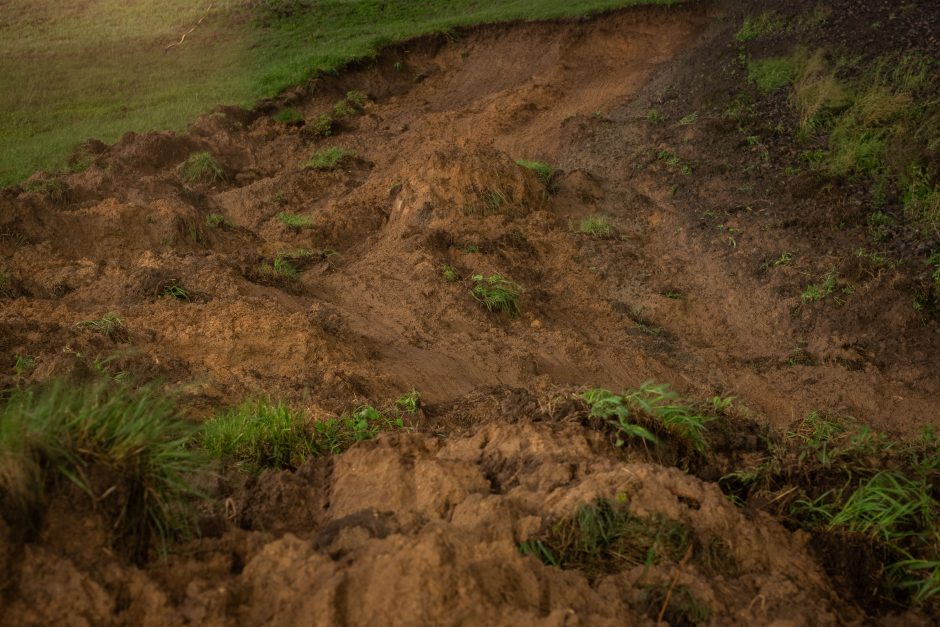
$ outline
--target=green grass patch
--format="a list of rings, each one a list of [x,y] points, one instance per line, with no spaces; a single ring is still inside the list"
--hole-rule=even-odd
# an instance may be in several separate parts
[[[548,188],[551,189],[553,185],[553,181],[555,170],[551,165],[543,162],[520,159],[515,162],[521,166],[534,172],[542,183]]]
[[[339,164],[343,159],[355,157],[355,152],[336,147],[328,147],[317,151],[303,166],[320,170],[332,170],[337,168]]]
[[[792,83],[796,77],[798,69],[797,61],[791,57],[776,57],[764,59],[748,61],[747,69],[748,73],[748,80],[754,84],[763,93],[769,93]]]
[[[275,121],[289,125],[302,123],[304,120],[303,115],[296,108],[286,108],[281,110],[272,117]]]
[[[203,182],[216,182],[225,180],[225,174],[223,169],[209,152],[205,151],[201,151],[190,155],[182,165],[180,170],[180,174],[183,181],[189,184],[193,184]]]
[[[204,423],[199,436],[199,444],[212,456],[233,464],[243,471],[256,473],[266,468],[281,469],[296,469],[309,457],[340,453],[357,442],[374,438],[383,431],[404,429],[405,425],[400,416],[389,417],[373,407],[365,406],[336,418],[309,422],[303,414],[283,404],[274,404],[267,401],[249,401]]]
[[[488,311],[494,311],[507,314],[511,317],[517,316],[520,311],[519,301],[523,290],[520,285],[497,274],[486,277],[480,273],[471,277],[472,286],[471,291],[473,297],[485,306]]]
[[[614,230],[609,220],[606,216],[598,215],[587,217],[581,221],[578,228],[578,232],[582,234],[597,238],[605,239],[613,236]]]
[[[288,228],[298,230],[311,227],[313,223],[312,219],[304,216],[302,216],[288,212],[279,212],[276,217],[279,222]]]
[[[103,0],[90,3],[79,0],[11,0],[5,3],[0,32],[0,186],[22,181],[38,169],[57,170],[65,167],[70,151],[90,136],[112,143],[125,132],[164,129],[181,130],[198,115],[222,103],[249,107],[307,79],[317,72],[333,72],[352,60],[372,56],[384,45],[433,32],[444,32],[459,26],[498,21],[542,19],[582,15],[635,4],[670,4],[672,0],[519,0],[509,3],[496,0],[404,0],[392,3],[373,0],[314,2],[288,0],[212,3],[172,0],[156,3]]]
[[[820,301],[832,294],[836,286],[836,271],[833,269],[827,273],[822,282],[810,284],[805,288],[801,295],[801,301],[804,303],[811,303]]]
[[[221,214],[214,213],[206,216],[205,225],[209,228],[218,228],[225,225],[226,221],[225,217]]]
[[[77,387],[60,382],[44,386],[12,391],[0,411],[0,493],[7,504],[1,509],[9,524],[38,523],[50,492],[70,481],[88,496],[89,506],[106,513],[113,521],[113,543],[138,562],[145,561],[154,543],[163,546],[172,538],[191,535],[195,528],[191,502],[198,492],[189,481],[192,475],[203,468],[203,458],[189,447],[193,427],[176,417],[171,399],[148,388],[133,390],[125,387],[100,384],[90,387]]]

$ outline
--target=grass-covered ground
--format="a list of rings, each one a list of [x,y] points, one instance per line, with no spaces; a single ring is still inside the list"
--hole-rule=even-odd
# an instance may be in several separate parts
[[[110,143],[128,130],[181,129],[198,114],[220,104],[247,106],[299,82],[318,71],[330,71],[358,57],[371,55],[384,44],[463,25],[514,19],[541,19],[579,15],[635,4],[670,4],[677,0],[448,0],[381,2],[377,0],[231,0],[221,1],[169,0],[159,2],[145,0],[10,0],[4,3],[0,24],[0,186],[19,182],[38,169],[52,170],[64,167],[70,150],[90,136]]]

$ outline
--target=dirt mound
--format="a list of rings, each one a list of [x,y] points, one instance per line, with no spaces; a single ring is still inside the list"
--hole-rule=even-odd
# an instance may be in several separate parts
[[[100,553],[89,567],[87,544],[58,546],[55,533],[45,545],[23,550],[18,599],[4,612],[9,624],[184,624],[366,624],[569,624],[621,624],[625,618],[637,624],[653,624],[669,584],[708,611],[713,623],[766,622],[770,617],[798,624],[836,624],[852,616],[827,591],[826,578],[806,548],[806,535],[787,532],[764,514],[749,519],[714,487],[675,470],[646,464],[625,464],[604,454],[607,444],[575,427],[522,424],[485,427],[472,437],[445,441],[415,434],[387,437],[326,461],[312,462],[295,473],[267,473],[249,488],[234,491],[225,507],[243,528],[178,547],[166,562],[144,571],[126,571]],[[555,569],[519,552],[519,545],[596,498],[620,499],[636,517],[660,516],[685,526],[696,539],[723,538],[720,573],[692,561],[677,572],[674,565],[643,564],[592,580],[580,571]],[[64,510],[51,515],[50,527],[58,526],[55,516],[70,517]]]

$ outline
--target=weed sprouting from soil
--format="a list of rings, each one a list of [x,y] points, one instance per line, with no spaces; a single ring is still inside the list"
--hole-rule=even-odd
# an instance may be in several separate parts
[[[705,438],[705,426],[711,419],[702,415],[690,406],[680,403],[678,396],[666,385],[646,381],[637,389],[625,391],[621,396],[604,389],[590,389],[581,396],[590,408],[590,417],[608,422],[617,429],[616,445],[621,446],[627,443],[624,437],[641,439],[653,444],[659,443],[656,433],[670,436],[698,453],[703,453],[709,448]]]
[[[803,303],[810,303],[819,301],[833,293],[836,285],[836,273],[833,268],[826,275],[821,283],[815,283],[807,286],[801,295],[801,299]]]
[[[277,214],[277,220],[286,227],[291,229],[298,230],[311,227],[313,223],[312,219],[285,211]]]
[[[165,283],[159,290],[158,296],[161,298],[168,298],[186,301],[191,300],[191,296],[188,290],[178,280],[174,279]]]
[[[73,328],[80,330],[89,330],[107,337],[113,341],[120,342],[128,342],[129,336],[123,320],[116,312],[109,312],[100,319],[82,321],[75,324]]]
[[[264,262],[258,268],[258,274],[262,277],[292,281],[297,281],[300,277],[300,265],[316,256],[314,251],[304,248],[298,248],[279,252],[271,262]],[[320,252],[321,257],[328,253]]]
[[[202,467],[202,457],[188,446],[193,428],[175,416],[172,399],[149,388],[133,390],[126,387],[102,384],[84,388],[59,382],[12,392],[0,411],[0,493],[13,507],[2,508],[10,523],[39,520],[48,495],[71,481],[113,519],[114,543],[137,561],[145,561],[153,540],[163,544],[175,537],[189,535],[195,529],[191,501],[198,494],[188,478]]]
[[[205,223],[208,228],[218,228],[224,226],[226,223],[225,217],[222,214],[214,213],[206,216]]]
[[[209,151],[202,151],[191,154],[181,166],[180,174],[183,181],[189,184],[193,184],[201,182],[217,182],[225,180],[225,172]]]
[[[857,582],[852,589],[863,595],[857,602],[875,607],[886,601],[903,605],[928,603],[939,591],[940,537],[936,532],[940,506],[932,490],[940,476],[940,440],[932,430],[925,430],[920,438],[911,442],[897,442],[849,419],[813,412],[780,438],[770,441],[764,457],[754,466],[726,474],[718,484],[739,503],[752,499],[772,506],[773,511],[791,523],[817,535],[823,552],[856,552],[859,546],[871,554],[871,564],[859,563],[858,572],[836,571],[837,576]]]
[[[539,179],[547,189],[552,190],[553,188],[555,169],[549,164],[543,162],[520,159],[515,162],[521,166],[534,172]]]
[[[450,282],[455,282],[459,280],[459,274],[455,268],[451,265],[445,264],[442,268],[442,276],[445,281]]]
[[[336,418],[309,422],[303,414],[285,405],[256,400],[247,402],[206,422],[199,436],[199,443],[212,456],[234,464],[242,471],[256,473],[265,468],[296,469],[309,457],[340,453],[357,442],[374,438],[383,431],[405,429],[404,421],[399,417],[390,417],[371,406],[365,406]]]
[[[317,151],[303,166],[321,170],[334,170],[344,159],[355,157],[355,152],[336,147],[329,147]]]
[[[304,119],[302,114],[296,108],[287,108],[280,110],[276,115],[272,116],[274,120],[283,124],[291,125],[302,123]]]
[[[497,274],[486,277],[480,273],[471,277],[472,286],[471,291],[473,297],[484,305],[488,311],[495,311],[507,314],[511,317],[515,317],[520,311],[519,301],[523,290],[520,285]]]
[[[578,228],[578,232],[582,234],[597,238],[605,239],[613,236],[614,230],[608,217],[601,215],[587,217],[581,221]]]
[[[395,405],[399,409],[408,413],[413,414],[417,412],[420,405],[420,393],[414,389],[395,400]]]

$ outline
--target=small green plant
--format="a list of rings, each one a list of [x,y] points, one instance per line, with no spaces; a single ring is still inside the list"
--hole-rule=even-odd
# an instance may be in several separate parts
[[[25,378],[34,371],[37,365],[35,358],[27,355],[20,355],[18,354],[14,356],[14,366],[13,366],[15,378],[18,380]]]
[[[319,454],[337,454],[347,449],[355,443],[376,438],[382,431],[391,431],[405,429],[404,421],[400,417],[389,418],[376,408],[367,405],[339,417],[313,422],[313,433],[314,445]]]
[[[698,119],[698,115],[696,111],[692,113],[687,115],[681,118],[678,123],[680,125],[689,125],[694,124]]]
[[[480,273],[471,277],[472,284],[471,291],[473,297],[484,305],[488,311],[495,311],[505,313],[513,318],[520,312],[519,301],[523,290],[518,284],[497,274],[486,277]]]
[[[298,230],[313,226],[313,222],[311,218],[284,211],[277,214],[277,220],[286,227],[291,229]]]
[[[680,170],[685,175],[690,175],[692,172],[692,166],[684,161],[675,153],[667,149],[663,149],[657,154],[658,158],[666,163],[669,167]]]
[[[336,168],[343,159],[355,157],[355,152],[336,147],[329,147],[317,151],[304,165],[308,167],[320,170],[332,170]]]
[[[789,251],[784,251],[778,258],[766,261],[761,266],[761,270],[766,270],[783,266],[787,266],[791,264],[794,257],[793,253]]]
[[[459,280],[459,275],[455,268],[451,265],[445,264],[442,269],[442,276],[446,282],[455,282]]]
[[[166,283],[160,290],[158,296],[161,298],[170,298],[179,300],[188,301],[191,299],[189,292],[178,280],[174,279]]]
[[[315,118],[307,127],[316,135],[324,137],[328,137],[332,135],[334,130],[334,121],[331,115],[327,114],[323,114]]]
[[[411,414],[415,414],[420,406],[420,393],[414,389],[408,393],[401,396],[395,402],[396,407],[401,410]]]
[[[646,381],[637,389],[625,391],[621,396],[604,389],[590,389],[581,396],[591,409],[590,417],[605,420],[618,430],[616,445],[623,446],[626,442],[622,436],[639,438],[653,444],[659,443],[654,430],[683,442],[699,453],[706,452],[708,445],[704,437],[705,426],[711,419],[700,414],[690,407],[679,403],[678,396],[667,385]]]
[[[397,72],[402,72],[404,68],[404,64],[400,61],[396,61],[393,66],[393,69]]]
[[[100,319],[82,321],[74,325],[74,328],[81,330],[89,330],[103,335],[116,342],[125,342],[129,340],[129,336],[125,325],[122,318],[115,312],[109,312]]]
[[[196,529],[192,500],[200,495],[190,482],[190,477],[203,467],[202,457],[189,446],[192,428],[175,415],[172,399],[148,387],[137,389],[102,383],[89,387],[78,387],[58,382],[44,386],[12,391],[0,410],[0,492],[9,497],[3,515],[42,511],[49,491],[70,482],[78,486],[100,511],[113,518],[113,542],[139,564],[146,560],[154,540],[162,546],[176,536],[186,537]],[[27,513],[19,521],[32,519]]]
[[[612,237],[614,233],[614,229],[609,220],[606,216],[598,215],[588,217],[582,220],[579,225],[578,232],[582,234],[597,238],[603,239]]]
[[[200,182],[216,182],[225,180],[225,174],[223,169],[208,151],[192,153],[181,166],[181,176],[184,181],[189,184],[194,184]]]
[[[334,120],[346,117],[352,117],[358,113],[357,109],[345,100],[340,100],[334,104],[332,111],[332,117]]]
[[[347,92],[346,97],[346,101],[352,105],[358,108],[362,108],[369,97],[364,92],[356,90],[352,90]]]
[[[803,303],[817,302],[830,295],[834,291],[836,284],[836,274],[835,269],[831,269],[827,274],[821,283],[808,285],[800,296]]]
[[[273,119],[278,122],[289,125],[302,123],[304,119],[302,114],[296,108],[286,108],[281,110],[273,116]]]
[[[648,111],[646,115],[646,119],[649,123],[654,124],[658,124],[662,122],[664,118],[658,109],[653,108]]]
[[[531,161],[520,159],[515,162],[521,166],[534,172],[540,181],[548,188],[552,187],[555,170],[552,166],[546,163],[537,161]]]
[[[225,217],[222,214],[214,213],[206,216],[205,223],[208,228],[218,228],[222,226],[226,223]]]

